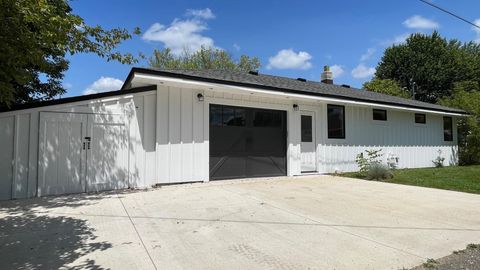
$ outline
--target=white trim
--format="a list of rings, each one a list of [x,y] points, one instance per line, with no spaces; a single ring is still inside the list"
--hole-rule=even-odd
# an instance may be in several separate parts
[[[181,79],[162,76],[156,75],[134,74],[133,79],[138,78],[138,79],[153,80],[157,81],[161,80],[167,83],[179,84],[193,84],[198,87],[204,87],[211,88],[211,90],[216,90],[212,88],[227,88],[235,90],[246,91],[251,93],[255,93],[297,98],[312,100],[316,100],[328,102],[332,102],[344,104],[352,104],[356,105],[377,107],[411,111],[454,116],[466,116],[459,113],[442,112],[438,111],[425,109],[419,109],[401,106],[378,104],[378,103],[358,101],[347,100],[336,98],[332,98],[300,94],[296,94],[285,92],[266,90],[240,86],[233,86],[224,84],[201,82],[193,80]]]

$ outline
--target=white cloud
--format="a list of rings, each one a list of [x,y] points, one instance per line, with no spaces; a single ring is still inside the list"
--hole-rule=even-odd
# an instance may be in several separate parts
[[[345,71],[343,67],[343,66],[335,64],[330,67],[330,71],[332,72],[334,78],[339,78]]]
[[[203,35],[201,33],[208,29],[208,24],[204,21],[215,17],[209,8],[202,10],[188,10],[186,15],[194,17],[191,19],[187,19],[183,20],[179,19],[175,19],[168,27],[159,23],[155,23],[149,27],[142,37],[143,40],[150,41],[155,41],[164,43],[164,46],[171,49],[173,54],[180,55],[186,50],[193,52],[199,50],[201,46],[208,47],[215,47],[213,39]]]
[[[476,39],[473,41],[480,44],[480,29],[477,27],[472,26],[472,30],[476,33]],[[474,23],[475,25],[480,26],[480,18],[479,18],[474,21]]]
[[[407,27],[407,28],[418,29],[435,29],[439,27],[438,23],[432,20],[423,17],[419,15],[415,15],[403,21],[403,25]]]
[[[64,88],[68,90],[72,88],[74,86],[70,83],[66,82],[65,81],[62,85]]]
[[[101,92],[111,91],[114,90],[118,90],[122,87],[123,83],[123,81],[115,78],[109,77],[104,77],[102,76],[97,80],[90,85],[84,90],[82,94],[85,95],[93,94]]]
[[[312,67],[312,64],[308,61],[312,59],[312,57],[309,53],[304,51],[300,51],[297,53],[291,49],[283,49],[278,52],[275,56],[269,58],[269,64],[267,65],[267,69],[308,69]]]
[[[233,47],[236,51],[240,51],[241,49],[241,48],[236,42],[235,44],[234,42]]]
[[[362,63],[361,63],[351,71],[352,76],[357,79],[361,79],[373,76],[375,72],[375,68],[366,66]]]
[[[212,11],[208,8],[204,8],[206,9],[188,9],[185,15],[191,17],[202,19],[211,19],[215,18],[215,16]]]
[[[371,58],[376,51],[376,49],[374,48],[368,48],[366,52],[362,55],[361,54],[360,61],[365,61]]]

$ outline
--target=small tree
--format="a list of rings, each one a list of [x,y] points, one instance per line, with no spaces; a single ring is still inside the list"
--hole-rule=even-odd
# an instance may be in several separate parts
[[[261,65],[259,59],[256,57],[251,57],[244,55],[240,56],[239,60],[234,60],[231,54],[230,54],[224,50],[213,48],[202,47],[199,51],[193,52],[186,50],[180,55],[174,55],[168,47],[162,50],[154,50],[153,55],[149,60],[149,64],[151,67],[155,67],[163,69],[176,69],[199,70],[208,69],[231,70],[245,71],[245,72],[259,69]]]
[[[357,155],[355,160],[359,167],[361,173],[366,173],[368,170],[369,166],[373,165],[374,164],[380,164],[381,162],[381,157],[384,155],[381,153],[382,149],[377,149],[379,150],[370,149],[372,150],[366,150],[366,158],[363,152]]]
[[[443,105],[462,109],[470,113],[471,116],[459,119],[458,124],[459,161],[459,165],[480,164],[480,86],[478,82],[474,81],[465,81],[454,84],[453,93],[451,97],[443,99],[439,102]]]
[[[389,79],[381,79],[375,78],[370,81],[366,82],[363,84],[363,88],[364,88],[370,91],[381,93],[389,95],[396,96],[404,98],[408,98],[410,97],[410,93],[399,85],[395,80]]]

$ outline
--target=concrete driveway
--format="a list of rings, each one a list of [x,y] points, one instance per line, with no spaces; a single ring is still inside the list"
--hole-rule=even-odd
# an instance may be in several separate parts
[[[58,268],[85,269],[396,269],[418,265],[428,258],[442,257],[473,242],[480,243],[480,196],[463,193],[326,176],[305,177],[213,182],[212,183],[171,186],[145,191],[54,197],[0,203],[0,269]]]

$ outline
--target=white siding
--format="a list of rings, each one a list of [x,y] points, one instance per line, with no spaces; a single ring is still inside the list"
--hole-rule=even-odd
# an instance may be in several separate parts
[[[201,181],[208,181],[208,154],[205,150],[208,145],[204,137],[204,109],[205,103],[197,100],[197,95],[199,91],[174,87],[168,87],[158,86],[157,113],[157,150],[158,164],[157,162],[158,174],[157,183],[167,183]]]

